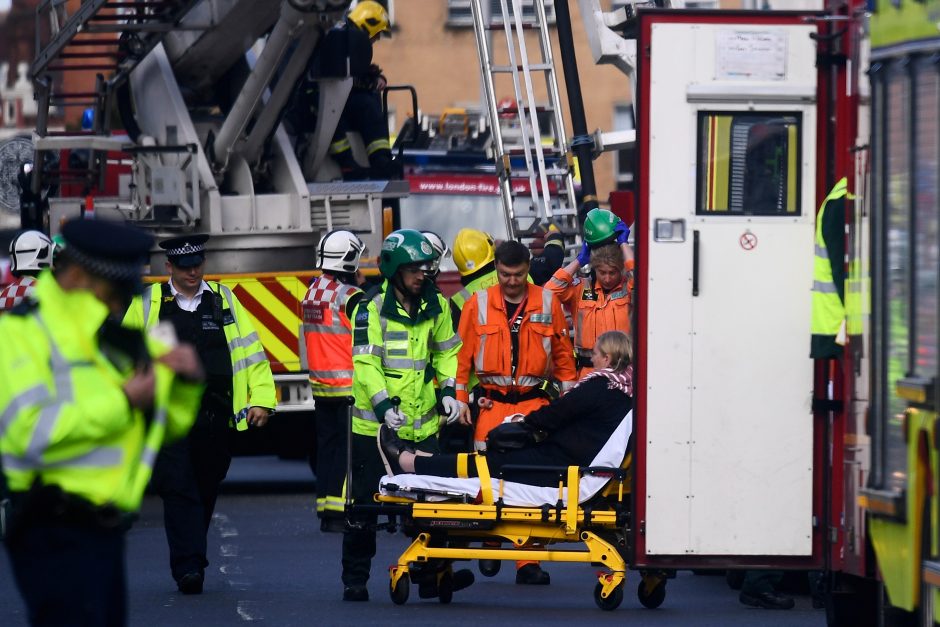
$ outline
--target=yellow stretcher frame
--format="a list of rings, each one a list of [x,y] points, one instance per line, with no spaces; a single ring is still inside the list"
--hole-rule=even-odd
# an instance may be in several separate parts
[[[390,569],[389,591],[392,601],[400,605],[407,601],[410,588],[409,574],[414,565],[426,564],[433,560],[536,560],[546,562],[579,562],[602,566],[594,592],[595,603],[603,610],[615,610],[622,602],[628,564],[620,550],[604,535],[622,533],[620,543],[626,542],[625,525],[627,518],[632,454],[628,453],[620,469],[568,467],[563,481],[559,482],[556,505],[518,507],[503,505],[504,480],[500,478],[498,494],[494,495],[484,456],[476,456],[478,475],[481,480],[481,504],[454,502],[424,502],[401,496],[376,494],[375,499],[378,503],[407,507],[408,525],[420,529],[414,540]],[[613,478],[599,495],[599,503],[609,503],[610,509],[585,508],[579,505],[579,480],[584,472],[612,473]],[[658,607],[664,599],[667,573],[663,571],[643,571],[637,593],[642,605],[651,608]],[[442,579],[449,571],[438,575],[441,603],[450,603],[452,591]],[[435,535],[456,536],[460,539],[444,546],[432,546],[432,528]],[[561,543],[582,544],[578,549],[552,550],[543,547]],[[497,541],[512,544],[512,549],[485,545]],[[562,502],[562,489],[568,487],[567,505]],[[483,542],[483,546],[468,546],[476,538]],[[466,460],[458,460],[458,466],[466,469]]]

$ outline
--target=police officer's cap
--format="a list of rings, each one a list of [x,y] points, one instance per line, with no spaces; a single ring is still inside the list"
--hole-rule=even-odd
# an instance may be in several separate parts
[[[190,234],[183,236],[171,238],[160,242],[159,246],[165,250],[168,261],[174,265],[183,268],[188,268],[200,265],[205,260],[205,245],[210,236],[203,234]]]
[[[136,228],[120,222],[101,219],[73,219],[63,225],[62,231],[69,257],[91,273],[106,279],[118,282],[134,282],[140,279],[143,265],[147,260],[154,239],[147,233]]]

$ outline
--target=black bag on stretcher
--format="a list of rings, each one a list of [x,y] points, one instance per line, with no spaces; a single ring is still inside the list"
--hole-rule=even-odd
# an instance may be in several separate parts
[[[540,432],[521,421],[500,424],[488,433],[486,439],[487,450],[496,451],[501,453],[524,448],[536,443],[540,440],[538,436]]]

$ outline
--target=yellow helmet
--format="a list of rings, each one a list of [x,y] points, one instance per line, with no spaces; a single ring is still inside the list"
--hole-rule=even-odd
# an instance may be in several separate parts
[[[459,231],[455,239],[453,249],[453,259],[461,276],[469,275],[495,260],[495,243],[492,237],[488,234],[479,230],[470,228],[464,228]]]
[[[389,17],[385,8],[377,2],[373,0],[362,0],[355,7],[351,9],[348,15],[348,19],[361,29],[365,30],[368,34],[370,39],[378,36],[384,32],[389,31]]]

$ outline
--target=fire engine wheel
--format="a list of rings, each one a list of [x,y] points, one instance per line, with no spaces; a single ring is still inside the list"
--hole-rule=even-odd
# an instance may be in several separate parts
[[[441,574],[438,583],[439,600],[441,604],[449,604],[452,600],[454,591],[452,571],[449,568]]]
[[[623,590],[624,584],[622,583],[615,588],[607,598],[602,598],[602,592],[603,588],[601,583],[597,583],[594,590],[594,600],[596,604],[601,610],[608,611],[612,611],[618,608],[621,604],[623,600],[624,594]]]
[[[493,577],[500,572],[501,564],[501,560],[481,559],[478,562],[478,569],[481,574],[486,577]]]
[[[661,606],[665,599],[666,595],[666,579],[662,578],[651,591],[647,591],[647,586],[645,580],[641,579],[638,586],[637,593],[638,598],[642,605],[649,609],[655,609]]]
[[[397,585],[392,586],[391,579],[389,585],[390,599],[397,605],[402,605],[406,603],[409,597],[410,587],[410,582],[409,575],[406,573],[398,580]]]

